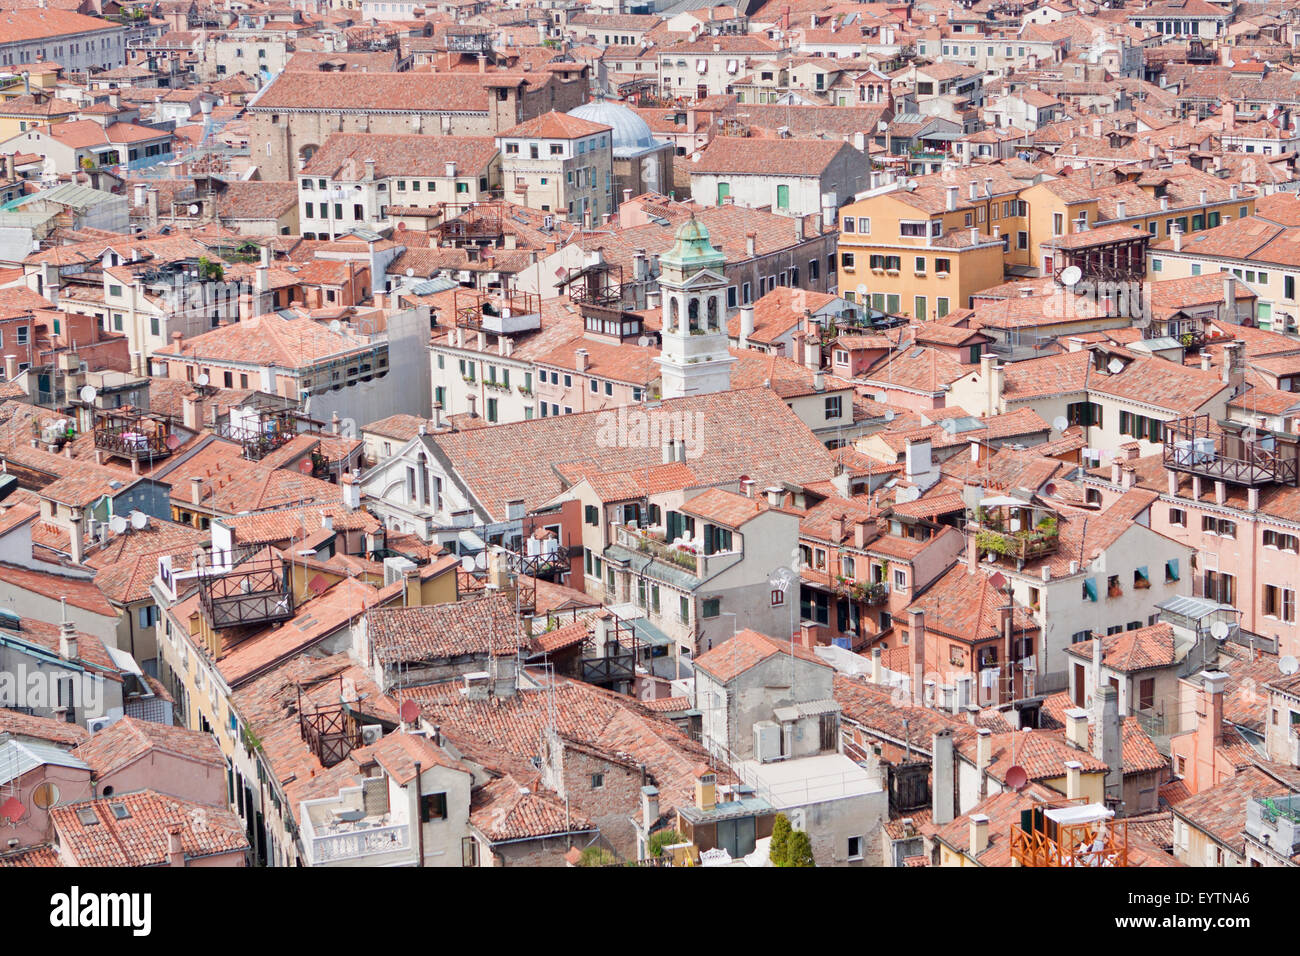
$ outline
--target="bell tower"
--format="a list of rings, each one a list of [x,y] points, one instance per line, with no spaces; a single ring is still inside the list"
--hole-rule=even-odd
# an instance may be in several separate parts
[[[737,360],[729,354],[725,317],[726,278],[723,272],[726,257],[712,245],[707,228],[693,216],[678,228],[672,248],[660,257],[659,285],[662,295],[662,352],[656,360],[660,366],[663,398],[673,398],[728,390],[730,386],[730,366]]]

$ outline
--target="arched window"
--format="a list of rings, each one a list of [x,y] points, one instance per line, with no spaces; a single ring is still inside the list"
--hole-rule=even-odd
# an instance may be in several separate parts
[[[717,296],[708,296],[707,313],[707,326],[710,331],[718,331],[719,327],[718,300]]]
[[[679,300],[675,295],[669,298],[668,332],[677,332],[680,319],[680,307]]]
[[[699,330],[699,301],[698,297],[693,296],[689,299],[688,306],[688,315],[689,331],[693,332]]]

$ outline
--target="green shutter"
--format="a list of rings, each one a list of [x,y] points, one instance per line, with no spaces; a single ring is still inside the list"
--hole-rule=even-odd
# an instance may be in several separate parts
[[[1089,578],[1084,580],[1084,589],[1087,599],[1094,602],[1098,601],[1097,592],[1097,584],[1095,578]]]

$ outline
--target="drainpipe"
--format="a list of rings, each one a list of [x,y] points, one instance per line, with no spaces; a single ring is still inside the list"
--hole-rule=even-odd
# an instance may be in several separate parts
[[[414,765],[415,769],[415,779],[417,800],[416,813],[418,840],[418,867],[425,867],[423,824],[421,816],[422,789],[421,774],[421,763],[417,760]]]

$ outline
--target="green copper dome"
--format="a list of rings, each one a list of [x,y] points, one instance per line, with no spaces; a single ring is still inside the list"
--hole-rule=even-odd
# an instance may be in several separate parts
[[[712,245],[708,231],[704,224],[692,216],[678,228],[673,245],[669,251],[661,256],[661,265],[668,265],[684,272],[694,272],[707,268],[720,267],[725,264],[725,255]]]

